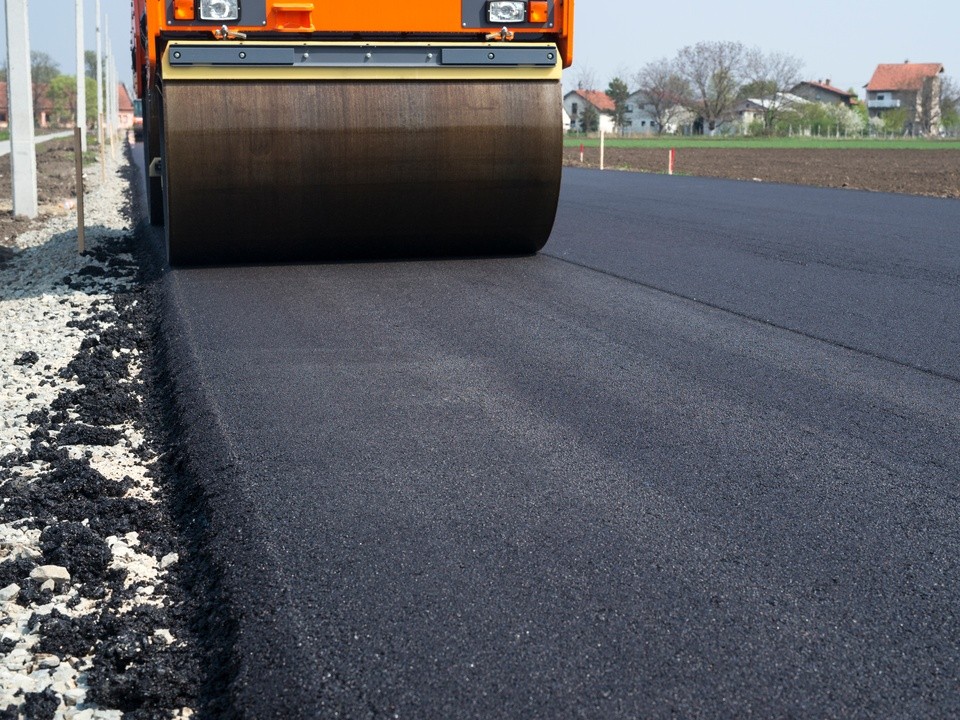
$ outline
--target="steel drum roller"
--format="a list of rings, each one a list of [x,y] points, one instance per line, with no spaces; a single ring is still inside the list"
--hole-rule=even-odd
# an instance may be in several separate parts
[[[169,260],[176,265],[450,255],[524,254],[537,252],[548,239],[555,216],[560,185],[562,138],[560,84],[555,81],[262,81],[168,80],[163,87],[164,162],[163,166]]]

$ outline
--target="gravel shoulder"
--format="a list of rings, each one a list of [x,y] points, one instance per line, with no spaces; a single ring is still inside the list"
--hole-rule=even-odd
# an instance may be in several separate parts
[[[181,568],[182,551],[172,514],[154,390],[153,341],[154,314],[150,283],[133,242],[125,156],[110,157],[103,176],[95,165],[87,168],[86,221],[88,252],[78,255],[72,151],[54,146],[37,153],[42,215],[37,221],[14,220],[0,211],[0,328],[0,385],[3,399],[0,417],[0,718],[61,718],[74,720],[191,717],[195,712],[202,673]]]

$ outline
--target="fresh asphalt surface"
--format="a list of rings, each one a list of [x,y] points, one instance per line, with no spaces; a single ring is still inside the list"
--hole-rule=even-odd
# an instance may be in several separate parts
[[[189,449],[206,470],[199,479],[208,496],[211,554],[219,559],[232,633],[230,701],[244,717],[589,718],[706,717],[948,717],[960,714],[960,202],[690,178],[567,170],[555,233],[542,255],[531,258],[175,270],[165,277],[170,345],[178,352]]]

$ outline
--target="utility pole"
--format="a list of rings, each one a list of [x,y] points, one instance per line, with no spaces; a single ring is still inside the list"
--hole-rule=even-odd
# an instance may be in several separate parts
[[[86,120],[86,97],[85,66],[83,36],[83,26],[84,0],[76,0],[76,30],[77,52],[77,68],[76,72],[77,86],[77,101],[76,124],[81,130],[81,148],[84,153],[87,149]]]
[[[116,146],[117,124],[117,97],[116,72],[111,40],[109,32],[109,17],[104,19],[106,38],[106,54],[105,58],[106,76],[105,80],[106,86],[106,105],[107,118],[106,127],[109,137],[112,159],[117,160]]]
[[[104,141],[104,132],[103,81],[102,48],[100,25],[101,21],[100,0],[96,0],[96,71],[97,93],[97,115],[98,141],[102,149]]]
[[[6,21],[9,111],[9,125],[11,140],[11,167],[13,179],[13,216],[25,216],[32,219],[38,216],[37,175],[34,136],[33,104],[27,5],[27,0],[6,0]]]

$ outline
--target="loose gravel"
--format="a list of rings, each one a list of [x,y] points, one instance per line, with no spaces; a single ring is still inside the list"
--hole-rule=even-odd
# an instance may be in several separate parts
[[[129,186],[123,176],[126,161],[121,157],[110,163],[104,181],[93,171],[85,200],[88,252],[77,254],[76,213],[50,218],[0,248],[0,648],[0,720],[19,718],[88,720],[126,718],[188,718],[196,714],[202,666],[191,627],[180,548],[170,510],[152,380],[152,297],[137,257],[129,222]]]

